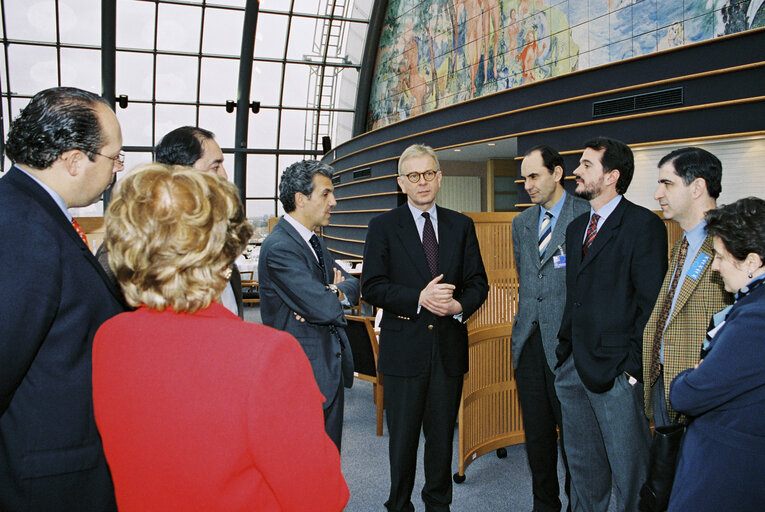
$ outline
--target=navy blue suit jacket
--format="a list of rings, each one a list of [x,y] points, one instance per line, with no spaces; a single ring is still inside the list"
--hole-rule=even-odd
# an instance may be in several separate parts
[[[667,267],[667,231],[661,219],[650,211],[623,198],[602,225],[586,255],[582,258],[581,246],[589,220],[588,212],[571,221],[567,229],[566,240],[568,250],[566,274],[567,298],[559,335],[559,343],[556,353],[559,367],[573,352],[575,365],[582,382],[591,392],[603,392],[611,389],[616,376],[624,372],[642,381],[642,339],[644,328],[654,307]]]
[[[744,296],[739,298],[730,310],[725,322],[713,338],[713,345],[709,353],[696,369],[689,369],[679,374],[671,383],[669,397],[672,407],[692,418],[684,437],[669,505],[669,511],[761,511],[765,502],[765,468],[762,463],[765,457],[765,335],[765,284],[761,284]]]
[[[102,322],[124,310],[120,294],[113,287],[98,263],[49,194],[21,170],[13,168],[0,181],[0,326],[0,506],[0,510],[49,511],[96,511],[116,509],[112,484],[93,416],[91,376],[91,353],[93,337]]]
[[[489,287],[472,219],[453,210],[437,207],[439,252],[439,273],[445,274],[441,282],[455,285],[453,296],[463,306],[462,323],[451,316],[439,317],[424,308],[417,312],[420,293],[432,279],[423,248],[411,211],[406,204],[376,217],[370,222],[365,245],[362,275],[362,292],[365,301],[384,309],[381,325],[378,371],[386,375],[405,376],[416,376],[428,371],[431,359],[432,344],[437,342],[446,373],[454,377],[468,372],[468,336],[465,322],[482,305],[488,294]]]

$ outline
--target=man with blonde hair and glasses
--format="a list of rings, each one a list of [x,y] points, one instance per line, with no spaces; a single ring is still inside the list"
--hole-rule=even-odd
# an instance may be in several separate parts
[[[390,511],[414,511],[411,496],[414,484],[420,429],[425,435],[424,461],[425,481],[421,496],[428,511],[448,511],[452,496],[451,469],[453,436],[464,376],[468,369],[468,340],[465,322],[481,305],[488,295],[488,284],[472,219],[454,211],[436,206],[435,202],[442,178],[437,158],[431,147],[413,144],[399,158],[397,182],[407,197],[407,203],[371,220],[365,245],[361,292],[366,301],[384,310],[381,325],[378,371],[385,376],[384,399],[389,437],[389,451],[391,486],[386,508]]]

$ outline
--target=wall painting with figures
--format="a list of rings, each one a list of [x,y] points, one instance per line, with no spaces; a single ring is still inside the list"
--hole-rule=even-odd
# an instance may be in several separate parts
[[[381,34],[368,110],[367,129],[374,129],[432,110],[542,79],[741,31],[765,26],[765,0],[390,0]]]

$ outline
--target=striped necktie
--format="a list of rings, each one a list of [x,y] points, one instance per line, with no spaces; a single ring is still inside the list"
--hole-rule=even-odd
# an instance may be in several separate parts
[[[653,386],[661,373],[660,354],[661,344],[665,327],[668,320],[672,304],[688,250],[688,239],[684,237],[680,247],[673,277],[666,295],[663,299],[662,307],[657,318],[657,322],[653,340],[652,351],[649,369],[650,385]]]
[[[582,248],[582,259],[585,256],[589,248],[593,242],[597,234],[597,224],[600,217],[598,214],[593,213],[586,234],[585,241]]]
[[[545,251],[551,239],[552,235],[552,228],[551,221],[553,216],[551,212],[547,211],[539,229],[538,243],[539,255],[541,262],[544,258]]]

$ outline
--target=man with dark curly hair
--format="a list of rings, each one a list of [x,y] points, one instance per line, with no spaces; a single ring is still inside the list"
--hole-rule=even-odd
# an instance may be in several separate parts
[[[95,331],[106,320],[124,310],[123,302],[89,249],[84,235],[67,208],[88,206],[98,200],[123,167],[122,136],[116,116],[107,103],[96,94],[73,88],[53,88],[37,93],[11,124],[6,144],[6,155],[15,164],[0,181],[0,203],[3,207],[0,228],[0,355],[3,367],[0,376],[0,510],[49,511],[97,511],[116,510],[113,486],[93,416],[91,377],[91,349]]]
[[[292,163],[283,173],[279,186],[279,196],[285,213],[263,243],[260,252],[258,270],[261,299],[261,315],[264,324],[292,334],[302,346],[311,364],[319,388],[325,399],[323,406],[326,432],[340,450],[341,446],[345,388],[353,385],[353,359],[345,329],[347,324],[343,306],[357,304],[359,299],[359,281],[343,270],[335,261],[321,237],[315,233],[318,228],[328,225],[332,209],[336,204],[332,179],[333,168],[314,160]]]

